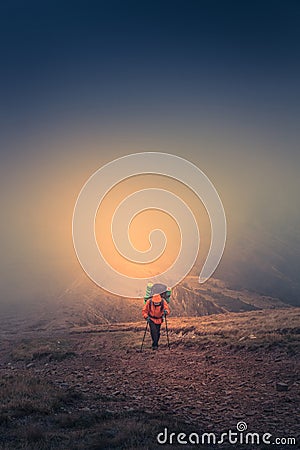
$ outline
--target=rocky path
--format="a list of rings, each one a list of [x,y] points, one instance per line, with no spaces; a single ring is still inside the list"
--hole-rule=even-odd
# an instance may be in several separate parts
[[[133,348],[124,346],[124,337],[120,338],[120,334],[99,333],[67,335],[70,357],[54,360],[46,354],[36,358],[31,362],[21,360],[9,363],[9,354],[2,353],[2,373],[22,373],[45,380],[61,391],[72,391],[78,393],[78,401],[63,406],[60,412],[71,416],[75,413],[103,415],[101,417],[117,417],[125,413],[133,417],[151,417],[160,420],[167,418],[185,424],[195,431],[220,433],[229,429],[236,430],[237,422],[246,422],[249,432],[270,433],[276,437],[294,437],[299,439],[300,395],[299,362],[297,356],[288,356],[285,350],[279,348],[265,352],[262,348],[254,351],[210,344],[188,348],[181,344],[171,347],[170,351],[164,343],[156,353],[149,348],[149,338],[142,353]],[[138,339],[142,338],[142,333],[138,332]],[[285,446],[281,448],[298,448]]]
[[[297,358],[289,358],[279,351],[268,353],[231,350],[227,347],[209,347],[199,350],[177,346],[169,351],[165,345],[155,352],[146,347],[142,353],[132,350],[116,349],[113,345],[113,337],[100,334],[93,336],[92,341],[95,350],[85,349],[85,341],[80,343],[79,355],[80,367],[76,359],[42,370],[45,376],[50,376],[56,383],[65,388],[72,386],[85,394],[85,408],[110,411],[143,411],[150,414],[171,414],[186,422],[200,426],[204,430],[222,431],[235,426],[238,421],[245,421],[252,431],[276,433],[280,436],[299,436],[299,418],[300,390],[299,367]]]

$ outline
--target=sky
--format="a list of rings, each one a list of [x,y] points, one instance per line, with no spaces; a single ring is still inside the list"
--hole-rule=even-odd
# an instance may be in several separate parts
[[[72,246],[71,224],[74,205],[82,184],[102,165],[118,157],[135,152],[156,151],[178,155],[196,164],[213,182],[223,202],[228,224],[228,235],[225,253],[215,275],[235,285],[278,296],[295,304],[299,303],[300,284],[296,269],[300,255],[299,171],[300,113],[300,9],[298,1],[106,1],[4,1],[0,5],[0,39],[1,69],[0,73],[1,233],[1,258],[0,267],[2,302],[41,300],[50,298],[75,278],[80,268]]]

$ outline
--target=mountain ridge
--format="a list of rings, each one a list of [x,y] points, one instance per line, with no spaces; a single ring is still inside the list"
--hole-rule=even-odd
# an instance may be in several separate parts
[[[244,312],[265,309],[288,308],[289,305],[276,298],[243,290],[232,289],[219,279],[211,279],[204,285],[198,284],[198,277],[190,276],[172,290],[171,305],[171,312],[173,317],[204,316],[214,314],[220,314],[228,312]],[[72,283],[57,299],[58,309],[61,321],[65,320],[65,326],[85,326],[91,324],[105,324],[121,322],[135,322],[141,320],[141,311],[143,304],[143,299],[129,298],[122,298],[107,292],[97,286],[83,274]]]

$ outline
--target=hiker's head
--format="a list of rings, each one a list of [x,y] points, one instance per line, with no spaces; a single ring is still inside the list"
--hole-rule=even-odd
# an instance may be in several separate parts
[[[155,294],[154,296],[153,294],[152,301],[155,307],[156,306],[160,306],[161,304],[162,298],[159,294]]]

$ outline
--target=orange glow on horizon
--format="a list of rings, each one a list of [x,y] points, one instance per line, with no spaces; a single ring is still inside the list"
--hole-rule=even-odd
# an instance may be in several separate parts
[[[180,230],[175,220],[168,214],[159,210],[148,210],[138,213],[132,221],[129,230],[129,236],[132,243],[135,248],[140,251],[146,251],[150,248],[149,235],[154,229],[160,229],[165,233],[166,239],[166,248],[160,257],[152,262],[146,263],[138,263],[132,262],[124,258],[116,249],[111,234],[111,221],[114,213],[119,204],[129,195],[139,190],[151,187],[161,188],[173,192],[186,202],[192,210],[198,222],[201,235],[201,247],[202,259],[208,250],[210,235],[209,221],[205,210],[199,199],[186,187],[180,183],[172,179],[156,175],[144,175],[130,178],[116,185],[106,196],[103,200],[98,210],[95,223],[96,237],[97,242],[103,256],[114,269],[123,274],[129,277],[148,278],[161,273],[168,269],[175,261],[180,250],[181,240]],[[128,223],[124,223],[124,227],[128,228]]]

